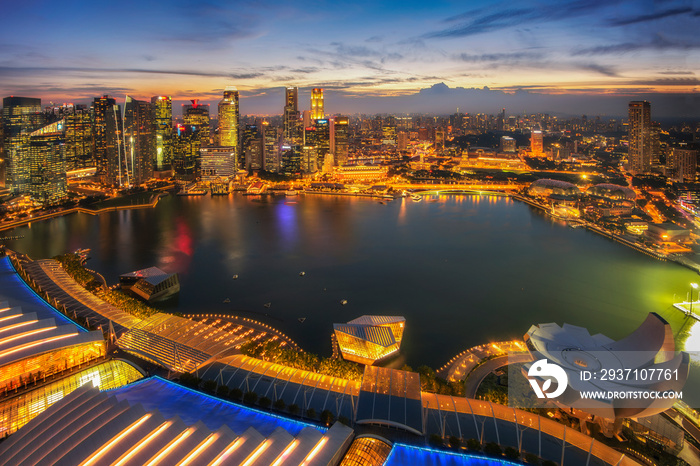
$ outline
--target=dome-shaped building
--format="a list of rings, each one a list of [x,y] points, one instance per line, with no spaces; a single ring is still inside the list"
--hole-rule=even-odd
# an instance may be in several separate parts
[[[612,184],[604,184],[606,183],[593,186],[587,189],[586,194],[589,196],[601,198],[612,201],[634,201],[636,198],[636,194],[634,190],[628,187]]]
[[[551,179],[540,179],[533,182],[528,189],[528,194],[534,196],[564,199],[571,200],[580,197],[581,192],[576,185],[563,181]]]

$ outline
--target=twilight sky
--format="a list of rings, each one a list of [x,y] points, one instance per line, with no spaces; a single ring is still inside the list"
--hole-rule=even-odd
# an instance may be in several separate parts
[[[40,97],[46,105],[49,101],[86,103],[105,92],[121,100],[127,93],[139,99],[165,93],[178,103],[195,97],[215,105],[225,85],[236,85],[241,92],[241,114],[282,113],[284,85],[300,86],[300,110],[307,109],[310,87],[324,87],[327,113],[424,112],[496,112],[506,106],[508,114],[543,111],[570,115],[583,114],[623,115],[628,100],[644,98],[652,102],[652,116],[700,117],[700,0],[626,1],[622,0],[552,1],[435,1],[367,2],[362,0],[325,2],[314,0],[290,4],[277,0],[239,2],[230,0],[84,1],[4,0],[0,47],[0,94]]]

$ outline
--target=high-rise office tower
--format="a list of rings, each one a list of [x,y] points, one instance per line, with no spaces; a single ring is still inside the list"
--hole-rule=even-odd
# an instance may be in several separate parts
[[[128,179],[130,185],[140,185],[153,176],[153,162],[151,158],[153,142],[153,123],[151,119],[153,114],[152,104],[148,102],[137,100],[127,96],[124,109],[124,141]]]
[[[43,114],[41,110],[41,100],[36,98],[18,97],[11,96],[3,99],[2,117],[4,130],[3,144],[5,154],[6,184],[15,194],[29,193],[30,187],[30,173],[29,144],[30,134],[43,124]]]
[[[153,96],[151,100],[153,115],[152,119],[153,125],[153,138],[151,158],[153,162],[155,171],[162,172],[171,169],[172,161],[172,102],[170,96]]]
[[[209,145],[210,141],[210,121],[209,104],[200,104],[198,99],[191,100],[192,104],[183,105],[183,116],[184,126],[187,126],[194,137],[198,138],[200,143],[200,147]]]
[[[92,105],[93,125],[93,151],[96,161],[97,175],[104,184],[115,186],[124,186],[126,182],[126,171],[123,142],[123,125],[121,113],[121,109],[113,98],[106,96],[95,98]]]
[[[694,182],[696,178],[697,163],[698,151],[688,148],[674,147],[669,155],[667,163],[667,171],[669,175],[674,181],[681,182]]]
[[[515,139],[509,136],[502,136],[500,139],[500,151],[506,153],[516,153],[516,143]]]
[[[280,145],[280,172],[286,175],[297,175],[301,173],[302,167],[302,155],[300,146],[294,146],[286,144]]]
[[[247,170],[259,171],[263,166],[264,160],[263,156],[264,150],[263,135],[258,125],[246,125],[243,135],[243,150],[244,156],[241,166]]]
[[[219,146],[235,147],[238,153],[239,140],[238,136],[239,124],[239,94],[237,89],[232,86],[227,86],[224,91],[223,98],[218,105]]]
[[[72,110],[65,115],[66,171],[95,166],[95,162],[92,151],[92,124],[90,112],[85,105],[76,105]]]
[[[324,108],[324,100],[323,89],[319,88],[313,88],[311,94],[311,116],[310,116],[312,120],[321,119],[325,119]]]
[[[29,134],[30,187],[29,192],[32,198],[37,201],[49,205],[58,203],[66,198],[66,164],[65,160],[66,138],[65,120],[62,119],[42,127]]]
[[[543,154],[543,136],[542,131],[538,130],[531,131],[531,136],[530,140],[531,144],[531,151],[532,155],[538,157]]]
[[[289,144],[296,145],[301,143],[300,127],[298,105],[298,87],[287,87],[285,91],[285,102],[283,118],[283,137],[285,144]]]
[[[177,125],[174,131],[173,140],[173,171],[176,178],[180,180],[189,181],[194,181],[197,175],[201,145],[201,133],[196,126],[190,125]]]
[[[317,149],[317,157],[318,169],[322,168],[326,158],[331,156],[330,133],[330,121],[327,119],[318,119],[314,120],[315,136],[315,145]]]
[[[280,167],[279,151],[280,143],[279,145],[280,139],[279,127],[271,125],[266,120],[262,124],[262,133],[264,148],[264,170],[270,172],[278,172]]]
[[[235,151],[229,146],[208,146],[200,149],[200,162],[201,166],[200,171],[202,181],[209,182],[224,182],[236,174],[236,166]]]
[[[342,116],[336,116],[334,120],[334,161],[336,166],[346,166],[349,153],[349,118]]]
[[[397,147],[399,151],[405,151],[408,149],[409,133],[405,131],[402,131],[397,134]]]
[[[629,167],[632,174],[638,174],[649,173],[651,169],[652,154],[651,119],[650,103],[646,101],[631,101],[628,106],[629,118],[628,134],[629,146],[628,153]]]

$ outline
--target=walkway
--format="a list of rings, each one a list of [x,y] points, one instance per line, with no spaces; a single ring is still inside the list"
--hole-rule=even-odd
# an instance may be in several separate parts
[[[506,356],[512,353],[522,353],[527,351],[525,343],[520,340],[515,340],[511,341],[490,343],[477,346],[466,350],[452,358],[450,361],[437,371],[438,375],[444,378],[448,381],[453,382],[465,380],[472,370],[482,363],[484,360],[498,356]]]

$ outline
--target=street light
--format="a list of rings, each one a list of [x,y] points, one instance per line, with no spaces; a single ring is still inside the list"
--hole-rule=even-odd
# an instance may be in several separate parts
[[[692,314],[692,305],[693,301],[692,299],[693,289],[698,289],[698,284],[696,283],[690,283],[691,287],[690,292],[690,305],[689,310],[690,308],[690,314]]]

